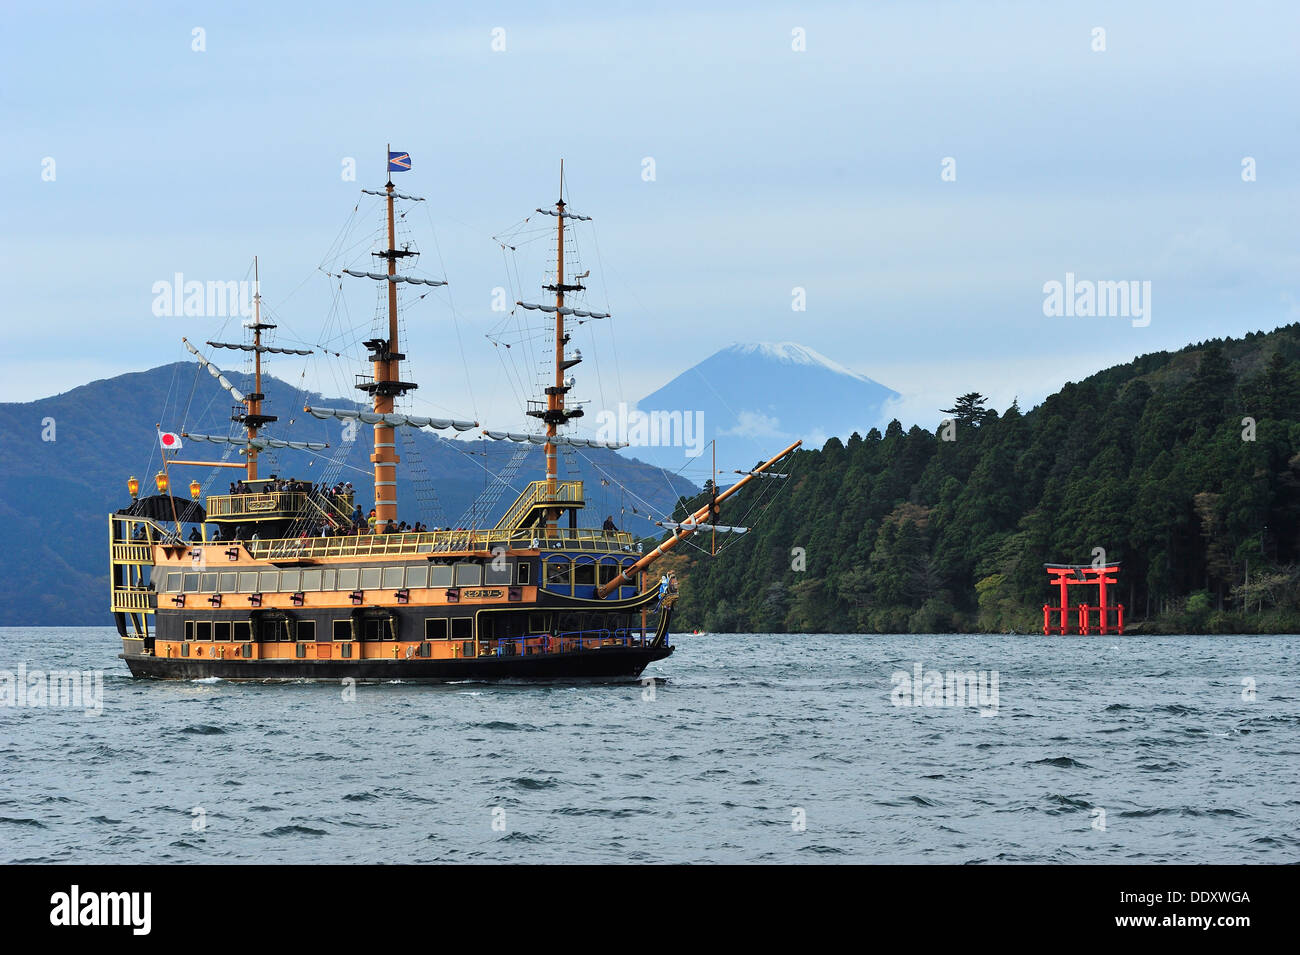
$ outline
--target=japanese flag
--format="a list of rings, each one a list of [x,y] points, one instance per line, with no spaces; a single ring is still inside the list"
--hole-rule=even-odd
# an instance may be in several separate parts
[[[159,431],[159,437],[160,445],[163,450],[179,450],[182,446],[182,442],[180,436],[171,432],[163,432]]]

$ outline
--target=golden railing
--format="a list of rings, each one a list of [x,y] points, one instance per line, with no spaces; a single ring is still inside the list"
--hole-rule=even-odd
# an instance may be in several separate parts
[[[111,611],[116,612],[131,612],[150,611],[156,608],[156,595],[154,591],[145,588],[129,587],[127,588],[113,588],[111,599]]]
[[[111,548],[111,558],[114,563],[139,564],[149,564],[153,562],[153,551],[152,546],[146,543],[112,543]]]
[[[209,495],[207,499],[207,515],[209,519],[216,518],[261,517],[280,514],[290,515],[295,514],[302,510],[308,496],[306,492],[269,492],[228,495]]]
[[[582,505],[584,501],[583,483],[579,481],[565,481],[557,482],[554,496],[547,491],[548,481],[532,481],[496,524],[496,530],[513,530],[523,517],[534,507],[545,504]]]
[[[440,553],[489,552],[495,547],[503,546],[509,549],[555,549],[589,551],[617,551],[633,553],[636,541],[630,533],[595,529],[556,528],[552,536],[546,536],[529,529],[502,531],[491,529],[467,531],[441,531],[414,533],[371,534],[337,537],[310,537],[303,539],[207,542],[211,545],[241,544],[255,560],[286,560],[378,556],[411,556],[426,557]]]

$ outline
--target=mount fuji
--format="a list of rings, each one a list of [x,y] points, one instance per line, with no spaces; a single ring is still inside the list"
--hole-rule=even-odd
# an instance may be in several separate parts
[[[637,403],[637,411],[650,415],[656,412],[694,416],[702,425],[702,437],[691,446],[632,447],[625,453],[676,472],[690,462],[692,453],[716,438],[719,470],[747,469],[800,438],[810,447],[819,447],[831,436],[843,437],[880,425],[887,403],[900,397],[897,392],[805,345],[790,342],[770,343],[734,343],[691,367]],[[694,464],[707,463],[710,457],[701,456]]]

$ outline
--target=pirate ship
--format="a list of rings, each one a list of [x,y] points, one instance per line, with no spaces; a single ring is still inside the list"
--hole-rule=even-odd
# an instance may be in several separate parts
[[[581,277],[565,279],[566,225],[587,219],[566,209],[563,186],[553,208],[536,210],[554,220],[556,258],[552,281],[542,286],[554,303],[515,303],[546,317],[553,342],[552,382],[526,412],[542,426],[533,433],[482,431],[488,439],[544,446],[545,475],[529,483],[491,528],[410,530],[397,523],[397,429],[471,431],[478,421],[416,416],[399,409],[397,401],[418,384],[403,379],[398,285],[441,286],[446,282],[399,272],[398,264],[417,253],[396,238],[395,204],[422,200],[396,191],[390,173],[411,168],[409,155],[389,152],[389,180],[382,190],[361,190],[383,200],[387,241],[374,252],[383,270],[345,269],[346,275],[386,285],[386,332],[364,342],[371,374],[357,377],[370,409],[305,407],[313,418],[373,427],[373,508],[370,521],[357,521],[359,500],[350,485],[323,486],[260,476],[258,456],[281,447],[319,453],[329,444],[268,437],[262,431],[276,421],[262,392],[263,354],[309,354],[266,344],[263,335],[277,326],[263,318],[256,263],[252,318],[245,342],[207,342],[212,349],[235,349],[251,355],[253,391],[241,392],[210,357],[183,338],[198,363],[234,398],[234,435],[160,432],[162,460],[155,493],[141,498],[135,477],[128,482],[133,502],[110,516],[111,605],[129,671],[139,678],[258,680],[462,680],[637,677],[649,663],[667,657],[676,585],[650,571],[657,560],[696,532],[717,530],[720,504],[795,450],[797,443],[752,470],[683,520],[664,523],[670,533],[647,553],[627,531],[579,526],[585,502],[582,481],[560,480],[556,457],[564,447],[625,447],[561,433],[583,408],[565,402],[573,381],[564,374],[582,359],[566,333],[566,321],[609,317],[565,302],[582,289]],[[190,500],[171,495],[172,467],[236,467],[244,473],[228,494],[201,495],[198,480],[190,483]],[[176,456],[187,440],[236,448],[243,462],[183,460]]]

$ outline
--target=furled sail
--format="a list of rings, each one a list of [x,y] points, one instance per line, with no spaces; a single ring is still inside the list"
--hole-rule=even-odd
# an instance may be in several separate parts
[[[564,445],[576,447],[618,449],[629,447],[627,443],[607,442],[575,437],[559,436],[549,437],[545,435],[507,432],[484,430],[482,433],[493,440],[505,440],[520,443]]]
[[[205,358],[186,338],[182,338],[182,342],[189,351],[194,354],[201,364],[238,402],[244,403],[246,399],[245,395],[236,388],[224,375],[219,369]]]
[[[413,201],[425,201],[423,197],[418,197],[395,192],[392,195],[396,198]],[[385,191],[379,190],[374,190],[362,188],[360,192],[381,197],[385,197],[389,194]]]
[[[700,524],[669,522],[655,522],[659,526],[673,530],[702,531],[715,531],[719,533],[728,533],[743,534],[750,529],[742,527],[707,524]]]
[[[320,419],[358,420],[366,424],[382,424],[395,427],[401,426],[442,430],[451,428],[462,432],[478,426],[478,422],[417,416],[398,413],[383,413],[346,409],[316,408],[307,406],[304,411]]]
[[[253,448],[260,451],[269,448],[284,448],[316,451],[329,449],[328,443],[283,440],[270,438],[261,438],[249,439],[244,437],[217,436],[185,433],[183,437],[197,441],[245,446]]]
[[[447,285],[447,282],[399,275],[389,275],[382,273],[344,269],[343,272],[349,275],[357,277],[364,277],[376,280],[384,280],[399,283],[419,284],[437,287]]]
[[[572,308],[566,306],[558,308],[558,312],[562,315],[574,315],[580,317],[599,319],[611,317],[608,313],[601,313]],[[515,303],[525,309],[538,310],[550,313],[556,313],[557,306],[520,302]]]
[[[555,211],[538,208],[536,212],[556,217],[571,219],[582,221],[591,221],[591,217],[576,214],[567,212],[560,213]]]
[[[285,348],[247,344],[207,341],[208,345],[213,347],[234,349],[264,353],[303,355],[309,355],[314,353],[310,350]]]

